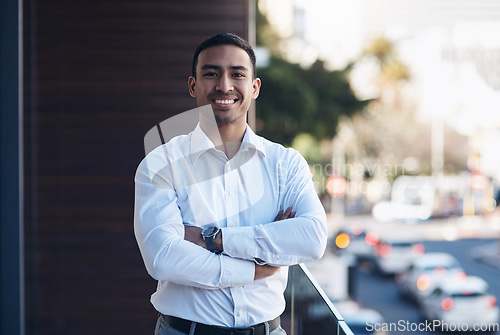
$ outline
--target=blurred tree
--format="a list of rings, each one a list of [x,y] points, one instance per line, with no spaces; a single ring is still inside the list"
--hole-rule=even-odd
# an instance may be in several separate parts
[[[401,174],[431,174],[431,165],[430,124],[419,121],[416,116],[418,104],[413,95],[410,71],[398,58],[391,42],[382,36],[373,40],[367,47],[362,57],[375,59],[378,66],[378,75],[375,80],[379,95],[362,113],[358,113],[351,118],[342,120],[340,127],[351,133],[356,134],[355,138],[350,138],[350,146],[356,150],[347,151],[348,159],[368,165],[375,163],[394,167],[383,171],[391,171],[391,175],[386,177],[391,180]],[[447,147],[445,151],[446,172],[457,172],[464,168],[465,156],[460,154],[461,146],[457,145],[452,148]],[[448,143],[463,143],[464,139],[449,129],[445,129],[446,137],[452,141]],[[413,169],[409,169],[404,163],[409,159],[416,160],[419,164]]]
[[[267,48],[272,54],[269,66],[258,69],[258,75],[262,82],[262,89],[256,104],[257,124],[257,133],[269,139],[290,147],[295,137],[300,133],[310,134],[317,142],[324,139],[331,139],[336,133],[339,117],[343,115],[349,116],[362,109],[367,103],[356,98],[351,89],[347,77],[350,67],[340,71],[330,71],[325,68],[324,62],[318,60],[309,68],[304,68],[297,64],[290,63],[279,48],[279,38],[270,25],[264,15],[257,9],[257,45]]]
[[[336,133],[339,117],[343,115],[349,116],[362,109],[368,102],[358,100],[353,93],[346,76],[346,71],[330,71],[326,70],[322,61],[316,61],[309,69],[305,69],[298,65],[290,63],[282,58],[273,57],[268,68],[259,69],[259,76],[262,81],[262,89],[257,104],[257,131],[263,136],[277,142],[289,146],[298,133],[308,133],[317,140],[333,137]]]
[[[370,43],[366,49],[365,54],[371,55],[377,58],[380,64],[386,64],[389,58],[393,53],[393,47],[389,40],[383,36],[379,36]]]
[[[408,68],[399,60],[392,44],[385,36],[380,36],[371,41],[371,42],[367,47],[363,55],[364,56],[373,57],[378,61],[380,70],[380,78],[384,80],[388,85],[392,85],[400,81],[406,81],[410,79]]]
[[[323,153],[321,149],[321,143],[311,135],[306,133],[299,133],[294,139],[291,145],[293,148],[300,152],[305,159],[311,164],[321,163],[324,161],[324,157]]]
[[[352,162],[361,162],[365,165],[380,164],[386,167],[383,173],[390,179],[396,178],[398,174],[410,172],[396,167],[401,167],[405,158],[413,157],[420,161],[428,154],[429,142],[428,128],[415,120],[416,103],[406,93],[405,88],[409,83],[410,77],[408,69],[398,58],[391,42],[383,36],[379,36],[369,43],[360,59],[374,59],[378,67],[378,74],[374,81],[379,93],[378,97],[361,113],[349,119],[343,119],[340,127],[356,135],[354,139],[350,138],[350,146],[355,148],[354,152],[347,151],[348,159]],[[373,171],[381,171],[379,168]]]

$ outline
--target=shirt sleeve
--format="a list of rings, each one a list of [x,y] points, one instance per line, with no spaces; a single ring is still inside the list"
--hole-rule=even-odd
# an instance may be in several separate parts
[[[291,206],[296,213],[295,218],[253,226],[233,227],[222,228],[224,253],[232,257],[250,260],[260,259],[269,265],[282,266],[292,265],[320,258],[324,253],[327,241],[326,214],[313,186],[312,177],[308,164],[303,157],[294,150],[289,149],[291,157],[285,161],[286,167],[286,181],[283,187],[284,196],[281,201],[281,206],[283,210]]]
[[[248,284],[253,281],[255,268],[254,263],[247,260],[236,259],[226,255],[217,255],[199,246],[184,240],[184,228],[181,211],[177,205],[176,191],[172,185],[168,162],[163,162],[164,168],[153,173],[156,162],[150,158],[149,160],[143,160],[136,171],[135,182],[134,230],[138,245],[148,273],[155,279],[169,281],[183,285],[207,289],[217,289]]]

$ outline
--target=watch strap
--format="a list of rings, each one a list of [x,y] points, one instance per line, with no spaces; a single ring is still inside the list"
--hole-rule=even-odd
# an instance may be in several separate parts
[[[209,237],[205,237],[205,242],[208,250],[212,252],[218,252],[218,250],[216,248],[214,238],[216,236],[207,236]]]
[[[218,254],[220,252],[216,247],[215,242],[215,238],[220,230],[219,228],[215,226],[205,228],[202,232],[202,237],[204,240],[206,244],[207,249],[210,251]]]

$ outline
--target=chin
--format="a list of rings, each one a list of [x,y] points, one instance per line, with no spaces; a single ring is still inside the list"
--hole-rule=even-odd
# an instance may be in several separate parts
[[[215,118],[217,125],[225,125],[233,123],[236,120],[234,119],[230,119],[217,117]]]
[[[230,124],[236,122],[242,118],[245,118],[245,114],[233,115],[235,114],[228,114],[224,115],[224,113],[221,114],[215,113],[214,114],[217,125],[225,125]]]

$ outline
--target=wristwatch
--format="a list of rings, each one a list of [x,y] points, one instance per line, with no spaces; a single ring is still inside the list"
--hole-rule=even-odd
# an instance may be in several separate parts
[[[208,250],[217,254],[221,252],[216,248],[215,241],[214,242],[216,235],[220,232],[220,228],[216,226],[211,226],[204,228],[201,233],[202,237],[205,241]]]

